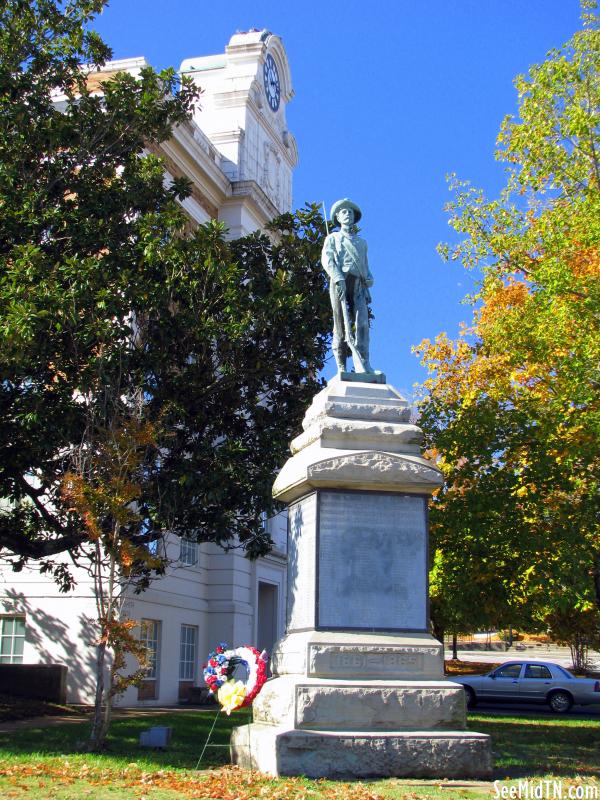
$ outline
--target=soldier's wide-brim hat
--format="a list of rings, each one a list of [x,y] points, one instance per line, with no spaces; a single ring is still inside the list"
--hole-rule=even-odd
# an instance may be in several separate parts
[[[352,201],[348,197],[335,202],[331,208],[330,215],[331,223],[334,225],[340,224],[337,221],[337,213],[344,208],[351,208],[354,212],[354,222],[356,223],[362,218],[362,213],[359,207]]]

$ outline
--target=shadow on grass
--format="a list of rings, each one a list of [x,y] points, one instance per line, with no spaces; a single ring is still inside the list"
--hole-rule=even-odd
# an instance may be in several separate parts
[[[215,710],[115,719],[112,723],[106,749],[98,758],[105,756],[113,763],[121,762],[125,765],[131,762],[144,762],[150,766],[188,768],[195,768],[216,715]],[[0,733],[0,757],[33,753],[51,756],[63,756],[83,752],[90,732],[90,723],[83,722],[79,724],[59,725],[43,728],[34,728],[8,733]],[[206,768],[230,763],[228,747],[211,747],[210,745],[228,745],[231,731],[235,726],[247,724],[250,720],[251,711],[242,710],[233,713],[230,717],[220,713],[199,768]],[[164,751],[139,747],[139,736],[142,731],[156,725],[173,727],[172,740],[169,748]]]
[[[40,716],[51,715],[75,715],[80,712],[72,706],[58,704],[30,698],[22,697],[16,697],[0,693],[0,722],[4,722],[22,720]]]
[[[495,778],[517,778],[533,776],[552,775],[565,778],[577,776],[600,779],[600,720],[571,719],[567,717],[550,716],[540,717],[518,717],[487,715],[483,713],[469,714],[469,728],[491,735]]]

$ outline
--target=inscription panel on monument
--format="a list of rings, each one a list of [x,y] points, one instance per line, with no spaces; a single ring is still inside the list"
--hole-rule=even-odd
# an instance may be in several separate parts
[[[289,506],[288,513],[289,536],[288,545],[287,606],[287,632],[315,627],[315,564],[317,495],[314,493]]]
[[[442,674],[441,646],[413,645],[388,645],[372,643],[368,644],[355,643],[348,645],[329,643],[312,644],[308,648],[308,676],[313,677],[324,677],[355,678],[360,677],[398,679],[412,679],[417,676],[422,678],[426,676],[438,678]]]
[[[427,630],[427,554],[426,499],[422,497],[364,492],[338,492],[320,491],[319,496],[319,562],[317,626],[322,629],[400,630]]]

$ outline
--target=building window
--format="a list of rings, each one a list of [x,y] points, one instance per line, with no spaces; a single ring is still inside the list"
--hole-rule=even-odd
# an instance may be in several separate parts
[[[187,566],[194,566],[197,562],[197,543],[185,538],[181,538],[180,559],[181,563]]]
[[[157,539],[150,541],[147,545],[147,550],[151,556],[162,557],[164,550],[164,544],[162,539]]]
[[[541,665],[533,665],[527,664],[524,677],[526,678],[535,679],[552,680],[552,675],[550,671],[547,666]]]
[[[260,650],[267,650],[270,654],[278,637],[278,586],[267,582],[259,581],[258,586],[257,621],[257,648]]]
[[[23,654],[25,638],[25,617],[0,617],[0,663],[23,663]]]
[[[179,677],[179,681],[194,681],[195,677],[197,641],[197,627],[184,624],[181,627],[180,652]]]
[[[140,641],[145,645],[147,653],[147,663],[145,680],[155,680],[158,678],[160,651],[160,621],[144,619],[142,619],[140,626]]]

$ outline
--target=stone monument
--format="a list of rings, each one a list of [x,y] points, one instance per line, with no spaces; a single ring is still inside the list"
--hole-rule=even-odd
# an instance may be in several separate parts
[[[291,455],[274,483],[273,494],[288,505],[288,588],[286,633],[272,652],[272,675],[253,705],[253,723],[233,730],[231,746],[234,763],[270,774],[336,778],[382,777],[386,776],[486,778],[491,774],[490,737],[467,730],[463,687],[444,678],[442,645],[429,634],[427,499],[442,482],[440,472],[420,454],[421,430],[409,421],[410,409],[401,395],[370,367],[368,347],[368,290],[373,281],[367,262],[365,240],[349,239],[351,226],[360,216],[360,208],[346,199],[333,205],[331,219],[341,224],[341,235],[329,234],[324,246],[323,265],[329,275],[334,316],[334,352],[339,372],[314,399],[304,418],[303,432],[291,442]],[[356,372],[346,373],[344,343],[352,353]]]

